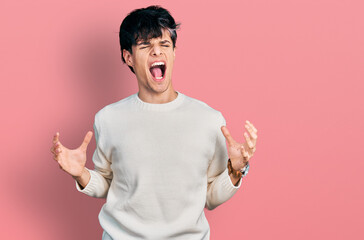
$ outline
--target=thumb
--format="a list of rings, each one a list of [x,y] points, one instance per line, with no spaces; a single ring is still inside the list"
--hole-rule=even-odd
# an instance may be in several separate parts
[[[226,126],[222,126],[221,129],[221,130],[229,145],[233,145],[234,141],[235,142],[231,135]]]
[[[84,138],[84,139],[80,147],[82,150],[86,150],[88,145],[92,138],[93,133],[92,131],[88,131],[85,137]]]

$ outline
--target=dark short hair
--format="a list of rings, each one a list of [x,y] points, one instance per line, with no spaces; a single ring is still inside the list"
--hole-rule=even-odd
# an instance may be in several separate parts
[[[123,56],[123,51],[124,49],[128,51],[132,54],[132,46],[137,44],[138,40],[146,41],[153,38],[157,38],[162,36],[162,29],[167,30],[170,34],[171,39],[173,43],[173,48],[176,46],[177,34],[176,30],[180,27],[180,23],[176,23],[174,19],[167,10],[157,5],[153,5],[146,8],[135,9],[127,15],[121,24],[120,29],[119,35],[119,39],[121,51],[121,57],[123,62],[125,63],[125,60]],[[133,68],[129,66],[129,67],[134,74]]]

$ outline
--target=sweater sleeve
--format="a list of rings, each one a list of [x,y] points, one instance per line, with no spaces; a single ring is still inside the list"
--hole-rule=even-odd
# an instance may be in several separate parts
[[[111,162],[106,156],[103,149],[102,142],[102,134],[101,130],[99,126],[98,116],[96,113],[94,124],[94,128],[96,143],[96,148],[93,155],[92,159],[94,164],[94,170],[89,170],[91,169],[86,168],[90,173],[91,177],[89,183],[85,186],[82,190],[80,186],[76,180],[76,187],[78,191],[90,196],[98,198],[106,198],[110,185],[112,180],[113,174],[111,167]]]
[[[211,161],[210,162],[207,173],[208,184],[207,187],[207,192],[205,208],[212,210],[221,204],[225,202],[231,198],[241,186],[242,179],[239,180],[238,186],[234,186],[228,174],[227,161],[228,163],[228,154],[226,146],[226,141],[224,136],[220,128],[226,125],[226,121],[220,112],[219,115],[220,120],[219,129],[217,129],[217,134],[215,146],[215,152]]]

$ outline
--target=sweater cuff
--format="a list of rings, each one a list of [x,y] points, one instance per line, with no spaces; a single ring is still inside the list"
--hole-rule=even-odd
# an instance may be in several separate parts
[[[238,186],[235,186],[232,182],[230,177],[228,173],[228,169],[227,167],[223,173],[225,177],[224,176],[223,185],[224,185],[226,189],[228,189],[232,192],[233,192],[240,188],[242,181],[242,177],[239,181],[239,182]]]
[[[90,175],[90,179],[87,185],[82,189],[78,182],[75,179],[76,187],[76,188],[78,191],[90,196],[95,192],[96,185],[95,184],[95,173],[94,171],[89,169],[85,167],[88,172],[89,170]]]

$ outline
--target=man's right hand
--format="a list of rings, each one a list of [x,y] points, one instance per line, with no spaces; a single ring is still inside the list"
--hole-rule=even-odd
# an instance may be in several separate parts
[[[84,186],[88,184],[80,179],[86,180],[88,178],[87,183],[89,179],[89,174],[85,168],[86,158],[86,153],[87,147],[92,138],[93,133],[90,130],[86,135],[81,145],[76,149],[71,150],[65,147],[60,143],[59,138],[59,133],[57,132],[53,139],[53,146],[51,147],[51,151],[54,155],[53,157],[58,163],[61,169],[68,173],[82,185]],[[85,175],[88,175],[86,178]]]

